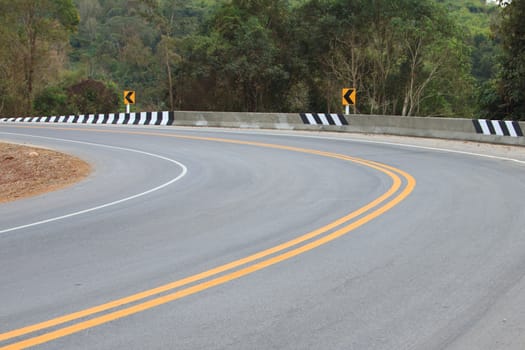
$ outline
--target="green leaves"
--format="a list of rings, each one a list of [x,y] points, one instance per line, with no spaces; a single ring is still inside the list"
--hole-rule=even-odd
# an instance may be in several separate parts
[[[15,87],[10,93],[9,98],[3,101],[12,101],[3,105],[0,113],[11,114],[31,114],[34,95],[57,77],[57,72],[63,69],[61,65],[65,54],[65,49],[69,33],[74,31],[79,21],[78,13],[71,0],[45,0],[35,1],[27,0],[13,1],[0,0],[0,20],[4,27],[5,35],[0,38],[1,45],[5,54],[0,57],[0,66],[4,68],[0,78],[9,85]]]
[[[524,24],[525,20],[525,0],[514,0],[511,2],[501,2],[506,4],[502,11],[502,20],[497,32],[502,41],[503,50],[501,70],[499,76],[500,92],[500,96],[504,103],[502,107],[506,114],[511,118],[525,120],[525,28]]]
[[[525,68],[523,53],[516,48],[523,47],[523,0],[514,0],[506,6],[499,36],[505,46],[505,55],[500,55],[489,29],[490,17],[498,15],[499,8],[474,0],[104,0],[0,0],[0,19],[4,25],[0,27],[0,114],[31,113],[33,104],[38,112],[68,110],[72,105],[63,101],[65,87],[88,79],[117,82],[118,90],[132,89],[140,92],[137,109],[184,109],[294,112],[304,111],[341,112],[340,91],[342,87],[356,87],[359,97],[355,112],[410,115],[473,116],[476,100],[487,110],[512,113],[514,118],[519,117],[525,90],[522,83]],[[76,79],[63,83],[64,71]]]

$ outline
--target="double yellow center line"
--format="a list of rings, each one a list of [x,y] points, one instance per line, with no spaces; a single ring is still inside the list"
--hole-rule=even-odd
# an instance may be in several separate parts
[[[143,135],[225,143],[276,149],[322,156],[351,162],[371,168],[387,175],[392,181],[390,188],[383,194],[364,206],[324,226],[286,242],[243,258],[170,283],[100,305],[0,334],[0,342],[9,343],[0,350],[22,349],[44,343],[159,306],[239,278],[284,261],[334,240],[350,232],[383,214],[404,200],[415,188],[416,181],[410,174],[388,165],[335,153],[282,145],[220,138],[203,137],[152,132],[67,128],[63,130],[75,130]]]

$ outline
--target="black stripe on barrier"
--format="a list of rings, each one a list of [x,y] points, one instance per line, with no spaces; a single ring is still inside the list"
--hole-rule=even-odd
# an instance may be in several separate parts
[[[327,113],[326,114],[322,113],[309,113],[307,116],[307,113],[300,113],[300,116],[303,123],[309,125],[322,125],[341,126],[345,126],[349,125],[348,121],[343,114]],[[308,117],[311,115],[315,123],[312,123]],[[323,121],[325,118],[326,122]]]
[[[518,136],[523,137],[521,136],[525,136],[524,135],[520,126],[518,122],[517,121],[513,121],[512,124],[517,135]]]
[[[496,132],[493,124],[492,121],[489,121],[487,124],[487,125],[489,129],[490,134],[492,135],[496,135]]]
[[[300,113],[300,116],[304,124],[309,124],[308,118],[307,118],[305,113]]]
[[[146,117],[144,123],[144,125],[150,125],[150,124],[152,120],[152,113],[150,112],[144,112],[146,113]]]
[[[483,133],[479,120],[472,120],[474,127],[476,131],[476,133],[480,134]]]
[[[104,116],[103,114],[102,124],[107,124],[108,121],[110,116],[108,115],[110,114],[105,114]],[[99,117],[100,119],[100,114]]]
[[[504,136],[510,136],[511,134],[508,128],[506,123],[503,121],[498,121],[500,127],[502,131]]]
[[[338,116],[342,124],[346,126],[350,124],[348,122],[344,115],[341,114],[339,115]]]
[[[173,111],[169,112],[168,113],[168,124],[166,124],[170,126],[173,125],[175,120],[175,116]]]
[[[518,122],[516,121],[490,120],[480,119],[481,120],[474,119],[476,120],[472,120],[476,133],[480,134],[489,135],[497,135],[496,126],[500,129],[503,136],[521,137],[523,136],[523,132]],[[485,124],[489,132],[483,130],[482,124]]]
[[[326,114],[325,116],[330,126],[331,125],[337,125],[334,119],[334,116],[331,114]]]

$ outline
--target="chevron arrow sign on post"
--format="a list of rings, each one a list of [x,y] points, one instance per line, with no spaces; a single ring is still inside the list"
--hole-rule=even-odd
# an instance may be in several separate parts
[[[343,106],[354,105],[356,104],[356,89],[354,88],[343,88],[342,91],[342,102]]]
[[[135,96],[135,91],[124,91],[123,95],[124,97],[124,103],[126,106],[126,113],[130,114],[130,106],[131,104],[135,104],[135,100],[136,94]]]
[[[342,103],[344,107],[345,105],[345,114],[348,115],[350,114],[350,105],[355,106],[356,102],[356,89],[354,88],[343,88],[342,91]]]
[[[135,104],[135,91],[124,91],[124,104],[128,105],[131,104]]]

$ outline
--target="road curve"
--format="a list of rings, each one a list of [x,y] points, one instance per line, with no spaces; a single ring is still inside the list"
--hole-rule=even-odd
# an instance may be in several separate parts
[[[103,349],[231,349],[308,348],[365,349],[520,349],[525,347],[524,327],[525,217],[525,180],[520,148],[503,157],[486,157],[468,152],[454,152],[345,137],[173,128],[1,125],[0,139],[55,148],[85,158],[95,166],[91,177],[71,188],[0,206],[0,349],[38,348]]]

